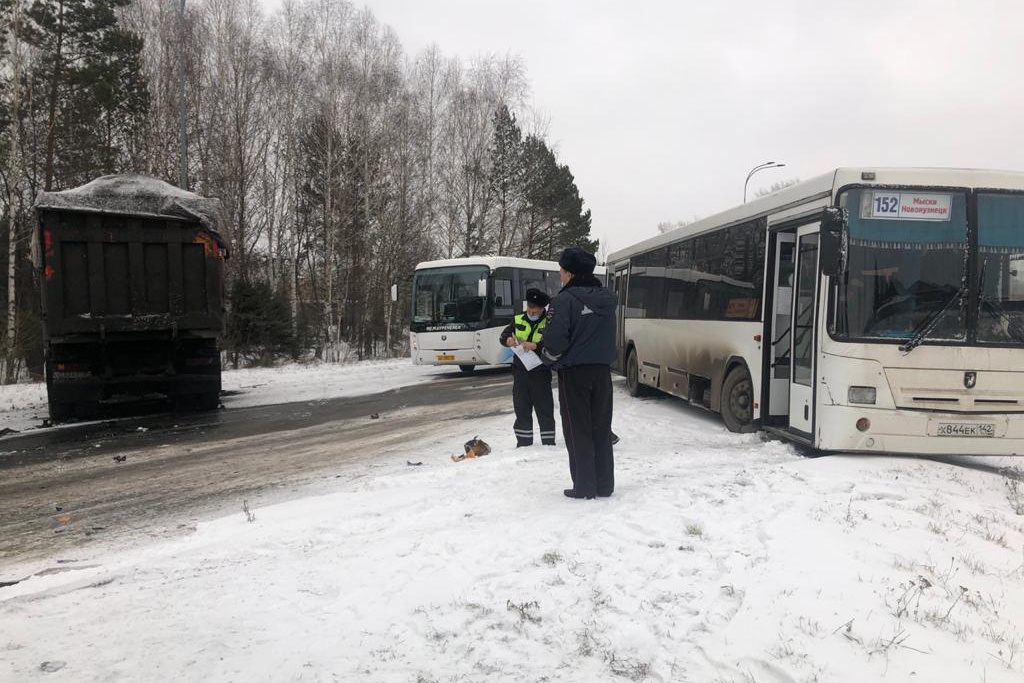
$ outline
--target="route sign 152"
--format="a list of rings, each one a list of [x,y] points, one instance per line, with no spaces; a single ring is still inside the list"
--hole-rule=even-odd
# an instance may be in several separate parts
[[[953,196],[948,194],[887,191],[874,191],[867,194],[862,205],[861,217],[871,219],[894,220],[936,221],[949,221]]]

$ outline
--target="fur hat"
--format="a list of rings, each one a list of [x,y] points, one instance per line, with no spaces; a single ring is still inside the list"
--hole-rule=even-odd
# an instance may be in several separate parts
[[[546,307],[550,301],[550,297],[544,291],[534,288],[529,288],[526,292],[526,301],[531,304],[542,307]]]
[[[592,274],[596,266],[596,259],[594,255],[579,247],[574,246],[564,249],[561,254],[558,261],[561,268],[574,275]]]

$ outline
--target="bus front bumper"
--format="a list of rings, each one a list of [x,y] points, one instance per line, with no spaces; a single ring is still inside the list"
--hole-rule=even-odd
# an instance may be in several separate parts
[[[448,349],[442,350],[420,349],[413,349],[411,354],[414,365],[474,365],[485,364],[485,362],[474,349]]]
[[[863,452],[905,454],[981,455],[1024,455],[1024,413],[979,414],[872,408],[868,406],[842,406],[833,405],[820,407],[815,447],[827,451]]]

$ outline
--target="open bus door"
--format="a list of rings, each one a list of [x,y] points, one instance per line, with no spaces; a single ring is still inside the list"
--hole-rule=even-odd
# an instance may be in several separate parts
[[[815,359],[817,343],[815,332],[818,282],[819,223],[798,228],[796,235],[796,265],[790,335],[790,355],[789,428],[809,438],[813,444]]]
[[[612,369],[621,374],[625,373],[624,322],[624,316],[626,305],[626,297],[628,285],[628,264],[617,268],[611,276],[613,287],[617,298],[616,317],[616,354]]]
[[[775,235],[773,296],[772,313],[767,337],[771,344],[768,356],[769,368],[769,387],[768,416],[788,419],[789,411],[789,396],[791,376],[791,338],[790,340],[795,272],[796,235],[790,231]]]

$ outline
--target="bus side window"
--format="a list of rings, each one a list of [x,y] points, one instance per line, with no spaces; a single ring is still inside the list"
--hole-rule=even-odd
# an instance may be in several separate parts
[[[509,279],[494,279],[494,316],[511,316],[515,314],[513,298],[512,297],[512,281]]]
[[[544,290],[549,296],[554,297],[560,290],[562,286],[560,280],[558,271],[552,272],[544,272],[544,286],[540,287],[539,288]]]
[[[521,289],[523,302],[525,302],[526,290],[533,288],[550,293],[546,287],[544,279],[545,273],[535,270],[521,270],[521,279],[522,285]]]

